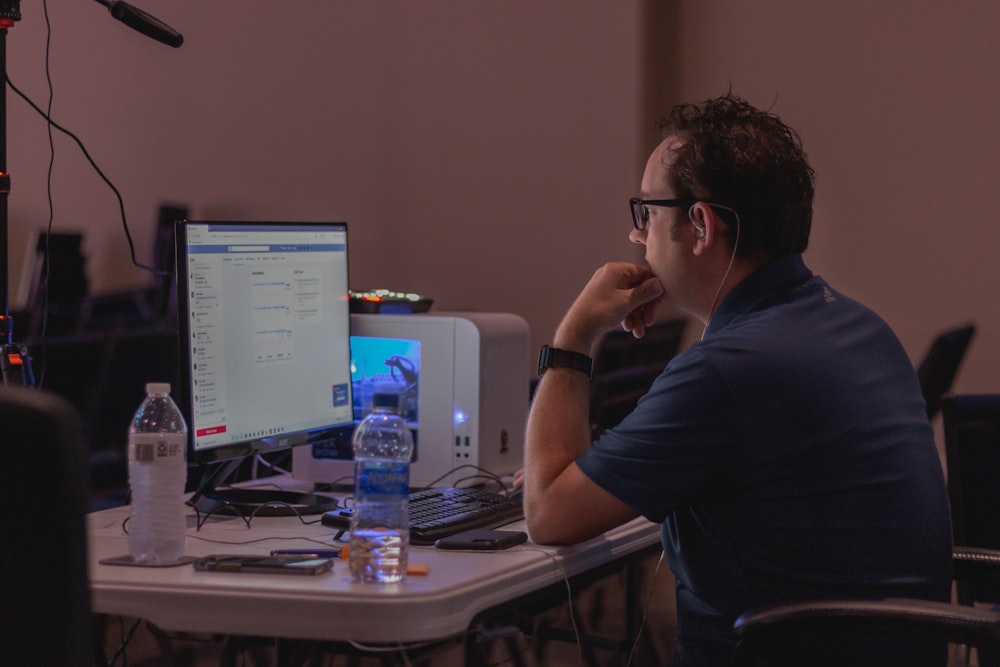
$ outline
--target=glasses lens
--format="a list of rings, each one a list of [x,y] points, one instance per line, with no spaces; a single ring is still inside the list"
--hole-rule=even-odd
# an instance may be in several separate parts
[[[644,229],[648,220],[648,210],[641,200],[637,198],[630,199],[630,206],[634,227],[639,230]]]

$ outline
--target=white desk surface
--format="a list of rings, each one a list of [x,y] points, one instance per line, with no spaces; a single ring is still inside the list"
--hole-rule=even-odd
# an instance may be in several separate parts
[[[447,551],[426,547],[411,547],[410,562],[429,564],[428,576],[411,576],[400,584],[361,584],[352,582],[346,561],[337,560],[332,573],[314,576],[276,574],[196,572],[191,565],[163,568],[102,565],[100,559],[127,554],[127,541],[121,525],[128,514],[128,506],[92,513],[88,517],[89,564],[94,612],[144,618],[165,630],[324,640],[352,640],[362,642],[408,642],[441,639],[465,632],[476,614],[653,545],[659,541],[659,526],[639,518],[596,539],[571,547],[540,547],[529,543],[498,552]],[[336,531],[317,522],[305,525],[296,517],[255,517],[249,530],[243,520],[233,517],[212,518],[197,532],[193,512],[189,518],[187,554],[193,556],[221,553],[267,554],[273,549],[318,547],[317,542],[330,545]],[[522,521],[503,528],[525,530]]]

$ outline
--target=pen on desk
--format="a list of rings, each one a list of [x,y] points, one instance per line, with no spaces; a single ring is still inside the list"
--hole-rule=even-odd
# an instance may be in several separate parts
[[[340,557],[341,549],[312,549],[306,548],[304,549],[286,549],[272,550],[270,555],[274,556],[285,555],[291,555],[310,556],[316,558],[336,558]]]

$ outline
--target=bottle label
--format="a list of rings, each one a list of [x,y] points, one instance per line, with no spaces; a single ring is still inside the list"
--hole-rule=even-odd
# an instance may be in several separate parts
[[[368,498],[375,496],[385,496],[408,497],[409,466],[407,461],[384,460],[380,461],[366,460],[357,460],[356,467],[357,495]]]
[[[139,433],[129,435],[131,455],[133,461],[144,464],[172,463],[179,459],[184,460],[187,437],[185,433]]]

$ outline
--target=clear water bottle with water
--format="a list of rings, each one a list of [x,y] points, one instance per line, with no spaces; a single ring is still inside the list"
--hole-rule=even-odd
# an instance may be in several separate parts
[[[128,428],[128,468],[131,499],[130,517],[127,525],[129,551],[133,560],[140,563],[174,563],[184,555],[186,540],[186,525],[184,495],[187,471],[185,457],[187,437],[187,425],[177,406],[170,398],[170,383],[147,383],[146,388],[147,396],[136,412]]]
[[[349,552],[349,565],[354,580],[364,582],[399,582],[405,578],[408,564],[409,532],[408,507],[410,461],[413,450],[412,432],[398,412],[399,394],[377,393],[372,398],[373,409],[356,428],[352,440],[355,463],[355,481]]]

